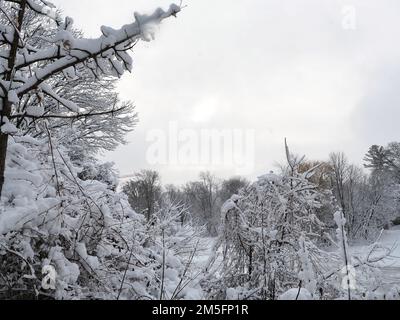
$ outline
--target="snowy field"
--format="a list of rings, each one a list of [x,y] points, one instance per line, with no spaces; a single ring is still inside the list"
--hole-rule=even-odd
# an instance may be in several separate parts
[[[390,250],[389,255],[376,265],[380,270],[380,275],[383,286],[377,290],[378,292],[385,293],[389,292],[394,288],[400,285],[400,227],[393,227],[392,229],[384,231],[377,242],[377,245],[382,247],[373,255],[378,256],[385,254],[386,250]],[[364,255],[368,253],[370,246],[366,245],[357,245],[350,248],[353,254],[358,255]]]

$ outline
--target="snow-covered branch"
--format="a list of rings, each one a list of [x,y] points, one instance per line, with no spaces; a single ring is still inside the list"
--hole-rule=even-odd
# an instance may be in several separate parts
[[[25,79],[23,85],[16,90],[18,96],[21,96],[36,88],[42,83],[54,75],[73,66],[83,63],[88,67],[100,72],[113,74],[112,69],[116,70],[119,75],[126,71],[131,71],[132,61],[129,55],[124,53],[132,43],[140,39],[148,41],[153,37],[153,30],[152,26],[159,24],[162,20],[175,15],[180,11],[180,7],[174,4],[166,11],[158,8],[151,16],[135,14],[136,21],[117,30],[106,27],[102,27],[103,36],[97,39],[75,39],[68,30],[60,30],[53,41],[59,45],[45,50],[41,50],[31,54],[23,54],[18,56],[15,68],[19,70],[40,62],[56,60],[42,68],[37,69],[33,74]]]

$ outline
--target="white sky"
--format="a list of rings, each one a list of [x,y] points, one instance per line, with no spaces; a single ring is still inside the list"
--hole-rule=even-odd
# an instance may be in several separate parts
[[[137,46],[134,53],[134,73],[123,76],[119,88],[122,99],[134,101],[141,118],[137,129],[127,138],[131,143],[106,156],[107,161],[114,161],[122,174],[130,174],[143,168],[152,168],[160,171],[165,183],[181,183],[196,178],[199,170],[208,168],[176,166],[153,166],[147,163],[146,154],[149,144],[146,139],[148,132],[155,129],[167,130],[170,121],[178,122],[182,128],[207,129],[256,129],[255,171],[248,175],[252,178],[271,170],[275,162],[283,160],[283,139],[287,137],[293,151],[314,159],[326,159],[331,151],[343,151],[358,165],[371,144],[383,144],[400,139],[398,122],[400,118],[400,37],[399,0],[391,0],[185,0],[186,7],[177,19],[169,19],[164,22],[155,41]],[[82,29],[88,37],[98,37],[101,24],[117,28],[133,21],[133,11],[148,13],[158,6],[167,8],[171,1],[157,0],[52,0],[69,16],[74,18],[76,26]],[[356,30],[343,28],[344,9],[353,6],[356,10]],[[232,167],[214,169],[218,176],[225,177],[235,173]]]

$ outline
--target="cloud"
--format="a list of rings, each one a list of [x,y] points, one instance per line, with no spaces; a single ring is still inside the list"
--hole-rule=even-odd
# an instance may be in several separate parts
[[[370,79],[365,89],[365,94],[355,110],[353,115],[355,132],[359,138],[372,144],[377,144],[384,145],[392,141],[400,141],[400,60],[399,63],[387,65],[372,73],[369,78]]]
[[[171,121],[177,121],[181,126],[200,129],[256,129],[257,170],[252,176],[268,172],[276,160],[283,159],[282,141],[287,136],[296,153],[306,154],[310,158],[326,158],[331,151],[345,151],[353,161],[360,163],[370,143],[395,139],[397,132],[395,120],[398,116],[396,88],[400,85],[400,70],[387,62],[400,56],[400,46],[396,41],[400,23],[397,17],[400,7],[398,0],[355,0],[351,1],[356,13],[356,30],[343,29],[343,9],[349,1],[333,0],[252,0],[246,1],[218,0],[186,0],[188,6],[177,18],[163,23],[154,42],[141,44],[135,48],[133,75],[125,75],[118,86],[122,99],[134,100],[140,115],[140,123],[136,131],[127,137],[131,143],[106,156],[107,160],[115,161],[122,173],[127,174],[149,165],[146,162],[146,133],[157,128],[165,131]],[[97,35],[101,24],[117,27],[132,20],[134,11],[148,11],[158,6],[166,7],[171,1],[165,0],[132,0],[96,1],[96,14],[93,14],[94,1],[89,0],[56,0],[84,31],[91,36]],[[158,167],[167,182],[172,182],[195,178],[196,172],[183,173],[172,167]],[[226,174],[222,168],[217,174]]]

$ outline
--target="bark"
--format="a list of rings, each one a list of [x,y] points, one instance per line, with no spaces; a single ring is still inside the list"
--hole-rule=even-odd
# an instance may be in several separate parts
[[[14,69],[17,54],[18,46],[20,39],[20,33],[22,26],[26,8],[26,0],[20,0],[20,7],[17,20],[16,27],[18,30],[14,32],[13,41],[11,45],[10,52],[8,60],[8,67],[9,71],[5,74],[5,81],[11,81]],[[0,198],[1,198],[4,182],[6,159],[8,143],[9,135],[5,133],[0,132]],[[4,92],[3,103],[0,119],[0,126],[4,125],[4,119],[11,117],[11,104],[8,98],[8,91]]]

